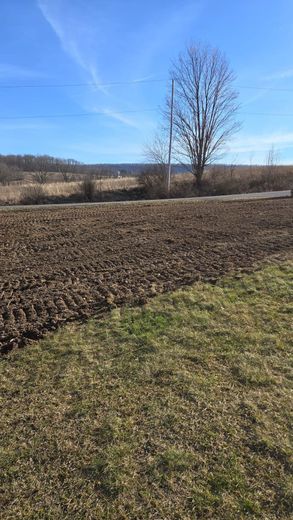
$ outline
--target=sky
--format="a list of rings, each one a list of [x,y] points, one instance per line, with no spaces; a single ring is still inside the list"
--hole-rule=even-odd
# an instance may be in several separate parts
[[[0,154],[19,153],[47,154],[92,163],[143,162],[145,145],[150,142],[160,123],[160,111],[170,87],[169,72],[171,63],[186,46],[198,41],[217,47],[223,51],[236,75],[235,86],[239,93],[240,108],[238,117],[242,124],[241,129],[227,147],[223,162],[263,163],[272,145],[280,163],[293,163],[293,0],[99,0],[0,0],[1,27],[0,39]]]

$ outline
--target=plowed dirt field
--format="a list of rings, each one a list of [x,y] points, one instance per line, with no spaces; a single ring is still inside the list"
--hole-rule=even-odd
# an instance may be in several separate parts
[[[183,202],[94,207],[80,207],[0,212],[0,350],[6,351],[15,346],[20,346],[30,339],[36,339],[66,321],[89,317],[116,304],[141,302],[156,293],[177,288],[200,279],[213,281],[224,274],[237,269],[250,268],[255,262],[274,254],[286,254],[293,249],[293,199],[280,199],[248,202]]]

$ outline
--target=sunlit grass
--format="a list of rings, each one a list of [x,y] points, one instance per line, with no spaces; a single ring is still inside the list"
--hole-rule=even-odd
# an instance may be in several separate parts
[[[81,181],[61,182],[49,182],[41,186],[45,196],[54,197],[68,197],[80,192]],[[134,188],[138,186],[138,181],[136,177],[122,177],[120,178],[111,177],[107,178],[102,178],[96,181],[96,188],[98,192],[121,190]],[[21,201],[24,189],[30,186],[40,186],[39,184],[35,184],[27,181],[23,183],[17,183],[4,186],[0,186],[0,204],[19,204]]]
[[[292,330],[293,263],[289,261],[282,265],[269,266],[250,275],[224,279],[216,285],[202,284],[155,298],[142,308],[114,309],[109,317],[101,321],[92,320],[84,326],[70,325],[41,341],[1,359],[1,393],[2,397],[0,465],[1,466],[2,519],[242,519],[247,518],[290,519],[292,495],[290,475],[291,466],[290,423],[292,377]]]

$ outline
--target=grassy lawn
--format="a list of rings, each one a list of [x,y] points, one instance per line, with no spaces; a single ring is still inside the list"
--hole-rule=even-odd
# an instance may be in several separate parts
[[[238,520],[246,518],[291,519],[292,495],[290,472],[291,453],[289,440],[291,403],[290,357],[293,287],[293,263],[288,261],[280,265],[269,265],[250,275],[222,279],[217,285],[203,284],[157,297],[142,308],[114,309],[107,319],[81,325],[69,325],[42,341],[10,354],[0,360],[1,413],[0,488],[3,520],[30,519],[74,520],[151,519],[165,520],[210,519]]]

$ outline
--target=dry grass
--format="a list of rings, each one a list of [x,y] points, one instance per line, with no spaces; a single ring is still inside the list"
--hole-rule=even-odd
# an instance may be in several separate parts
[[[150,520],[154,519],[183,520],[243,520],[247,518],[270,520],[290,519],[292,510],[290,423],[292,382],[290,378],[292,335],[293,262],[288,261],[282,265],[272,265],[250,275],[224,279],[217,285],[198,283],[194,287],[157,297],[144,307],[124,310],[114,309],[110,317],[98,322],[92,321],[82,326],[72,325],[21,351],[15,351],[1,360],[1,435],[2,447],[0,452],[2,511],[2,520]]]
[[[264,191],[284,190],[293,188],[293,166],[257,167],[242,167],[216,166],[209,169],[205,181],[208,194],[219,194],[240,193]]]
[[[293,189],[293,168],[290,166],[278,166],[271,170],[266,167],[255,167],[251,168],[239,167],[232,168],[222,165],[209,168],[206,173],[203,180],[203,195],[223,195],[227,194],[255,192]],[[193,174],[179,174],[173,179],[172,186],[173,193],[181,196],[196,195],[196,191]]]
[[[55,182],[42,185],[45,196],[54,197],[69,197],[79,192],[80,192],[81,182],[77,181],[72,182]],[[136,177],[123,177],[121,178],[104,178],[100,180],[95,180],[97,192],[102,191],[110,191],[126,189],[130,189],[139,186]],[[21,200],[24,189],[28,186],[35,186],[35,184],[26,182],[25,184],[11,184],[7,186],[0,186],[0,204],[18,204]]]
[[[268,168],[262,167],[254,167],[250,168],[236,167],[231,170],[229,166],[216,166],[208,169],[204,178],[202,195],[215,195],[289,189],[293,189],[293,168],[289,166],[277,166],[270,172]],[[130,190],[138,187],[142,184],[138,177],[126,177],[117,178],[109,177],[96,180],[96,193],[101,194],[107,192],[123,190]],[[76,181],[70,182],[49,182],[43,185],[45,197],[68,198],[81,192],[81,181]],[[185,197],[199,195],[196,191],[193,175],[188,173],[173,175],[171,186],[171,196],[178,197]],[[0,204],[16,204],[21,202],[25,187],[35,185],[27,180],[23,183],[16,183],[6,186],[0,186]],[[155,178],[150,190],[146,188],[145,193],[146,197],[154,198],[158,198],[164,195],[164,187],[161,181],[158,183]],[[158,189],[156,184],[160,184]]]
[[[16,204],[20,202],[24,192],[27,187],[40,186],[39,184],[29,183],[23,184],[11,184],[7,186],[0,186],[0,202],[5,204],[9,203],[12,204]],[[58,182],[54,183],[50,183],[42,185],[45,194],[51,196],[61,196],[68,197],[77,191],[80,183],[76,182]]]

